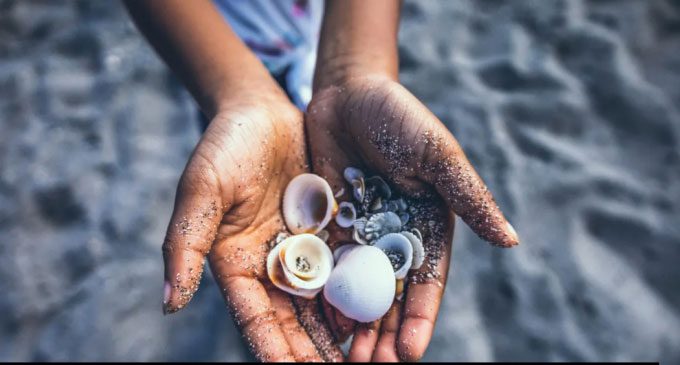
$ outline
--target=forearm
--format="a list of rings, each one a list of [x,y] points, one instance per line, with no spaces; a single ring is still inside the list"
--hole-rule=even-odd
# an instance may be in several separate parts
[[[258,59],[241,41],[209,0],[125,0],[124,2],[137,26],[168,65],[182,80],[207,116],[211,118],[226,104],[231,100],[246,93],[256,94],[264,92],[280,92],[279,88]]]
[[[314,84],[315,90],[337,83],[354,75],[369,74],[381,74],[396,80],[398,76],[398,60],[397,37],[401,2],[397,0],[327,0],[320,40]]]

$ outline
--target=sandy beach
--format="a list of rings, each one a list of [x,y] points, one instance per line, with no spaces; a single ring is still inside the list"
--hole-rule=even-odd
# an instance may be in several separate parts
[[[454,134],[521,237],[521,246],[508,250],[487,246],[459,220],[455,235],[451,271],[435,334],[424,360],[493,361],[680,361],[680,4],[663,0],[581,1],[545,1],[405,1],[400,32],[401,81],[433,111]],[[160,249],[171,212],[177,181],[200,134],[194,102],[136,30],[119,2],[69,1],[0,1],[0,294],[0,361],[227,361],[250,360],[208,270],[194,299],[182,312],[164,317],[161,311],[163,265]]]

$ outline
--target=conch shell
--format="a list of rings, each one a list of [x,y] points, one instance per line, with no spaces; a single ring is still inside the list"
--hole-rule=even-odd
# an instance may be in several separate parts
[[[331,274],[324,288],[324,296],[329,303],[347,317],[363,323],[371,322],[380,318],[388,311],[394,299],[396,288],[396,281],[393,269],[390,261],[382,250],[372,246],[358,245],[348,249],[340,255],[340,259]]]
[[[299,234],[284,239],[271,250],[267,258],[267,269],[268,275],[273,284],[283,291],[310,299],[318,293],[326,283],[334,266],[333,254],[324,241],[312,234]]]
[[[338,207],[334,195],[330,186],[326,180],[317,175],[308,173],[304,173],[293,178],[288,185],[284,193],[283,202],[283,213],[284,219],[289,230],[294,234],[309,233],[315,234],[324,229],[336,213]]]

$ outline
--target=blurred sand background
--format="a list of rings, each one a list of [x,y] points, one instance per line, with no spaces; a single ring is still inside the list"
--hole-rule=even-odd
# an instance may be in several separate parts
[[[436,330],[425,360],[649,360],[680,363],[680,4],[676,1],[535,1],[408,1],[404,4],[400,47],[403,83],[426,103],[453,131],[524,241],[520,247],[507,251],[486,246],[460,223],[456,233],[451,275]],[[1,1],[0,6],[0,360],[249,360],[209,274],[191,305],[180,313],[165,317],[161,314],[162,266],[160,247],[172,207],[176,182],[199,135],[193,102],[132,26],[119,2],[111,1]]]

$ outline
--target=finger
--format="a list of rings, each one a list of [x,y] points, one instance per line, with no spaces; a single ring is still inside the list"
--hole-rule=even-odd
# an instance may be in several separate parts
[[[174,209],[162,248],[165,266],[165,273],[163,309],[165,313],[172,313],[184,307],[191,299],[199,285],[204,265],[205,256],[209,251],[216,235],[218,225],[222,218],[225,208],[222,204],[219,193],[219,184],[210,169],[197,167],[200,165],[190,163],[181,179],[177,190]]]
[[[352,333],[357,322],[348,318],[335,308],[322,296],[321,301],[323,312],[337,343],[344,343]]]
[[[370,143],[362,146],[364,160],[373,161],[372,166],[383,166],[382,170],[388,173],[391,180],[401,183],[402,188],[409,186],[413,188],[423,181],[434,187],[451,208],[482,238],[493,244],[504,247],[517,245],[519,240],[515,231],[503,215],[486,186],[469,162],[462,149],[454,137],[432,112],[403,87],[392,82],[382,80],[376,82],[376,87],[367,89],[363,95],[368,112],[362,115],[352,117],[352,112],[346,112],[345,116],[349,121],[351,132],[360,139],[367,138]],[[379,127],[370,129],[365,124],[381,118],[386,121]],[[389,84],[387,93],[380,84],[385,82]],[[337,151],[352,150],[347,146],[339,146],[344,148]]]
[[[358,323],[357,325],[349,352],[348,360],[351,362],[369,362],[371,359],[377,342],[379,337],[380,320],[368,323]]]
[[[294,297],[293,302],[296,309],[297,316],[300,322],[310,336],[313,342],[324,361],[331,362],[342,362],[344,359],[343,353],[334,340],[333,335],[320,313],[319,301],[316,299],[307,299],[300,297]]]
[[[262,283],[255,278],[243,276],[219,276],[218,281],[235,322],[240,329],[251,351],[258,360],[265,362],[282,361],[291,362],[296,360],[285,334],[281,327],[272,301]]]
[[[372,361],[377,362],[397,362],[400,360],[397,352],[397,348],[396,344],[401,320],[401,315],[402,303],[399,301],[395,301],[383,320],[382,321],[380,331],[380,335],[373,354]]]
[[[443,215],[438,219],[442,222],[429,230],[422,226],[424,222],[417,222],[424,233],[424,242],[428,242],[426,246],[426,259],[422,266],[417,270],[410,272],[404,303],[403,320],[399,333],[397,344],[398,355],[401,359],[407,361],[417,361],[423,356],[431,339],[446,283],[451,255],[451,246],[453,235],[455,219],[454,215],[450,213],[448,219]],[[419,216],[416,220],[422,219]]]
[[[519,244],[519,239],[515,230],[506,219],[495,201],[490,191],[470,163],[457,141],[449,131],[433,116],[431,127],[419,136],[424,146],[420,160],[423,161],[419,170],[419,176],[425,181],[433,185],[448,204],[478,236],[495,245],[503,247],[511,247]]]
[[[297,319],[296,312],[291,299],[289,295],[284,292],[273,287],[267,288],[267,290],[284,336],[291,349],[293,355],[298,362],[321,362],[322,358],[319,354],[315,345],[308,334]]]

